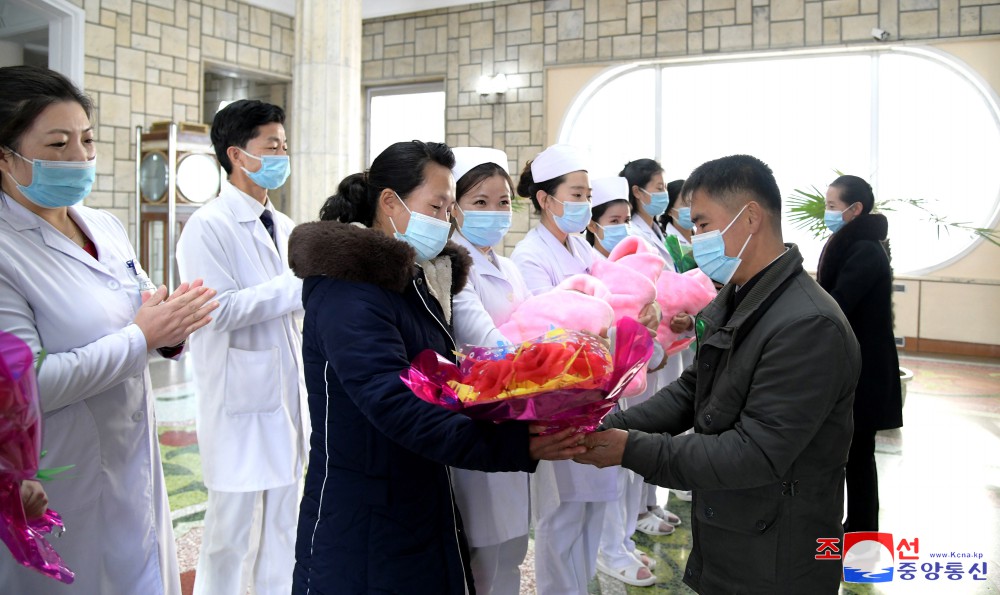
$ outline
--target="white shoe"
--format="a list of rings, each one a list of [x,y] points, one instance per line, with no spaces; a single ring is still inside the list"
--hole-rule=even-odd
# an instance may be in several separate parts
[[[680,525],[682,521],[677,515],[657,505],[649,510],[652,515],[671,525]]]
[[[672,534],[674,531],[674,526],[654,514],[647,514],[638,519],[636,527],[637,531],[652,536],[663,536]]]
[[[672,491],[677,498],[683,501],[689,502],[692,500],[691,491],[689,490],[673,490],[672,488],[671,492]]]
[[[621,569],[613,569],[606,565],[599,555],[596,564],[598,571],[622,582],[629,585],[640,587],[646,587],[654,585],[657,579],[656,576],[651,573],[647,567],[635,559],[633,564]],[[640,571],[644,571],[650,575],[645,578],[637,578]]]

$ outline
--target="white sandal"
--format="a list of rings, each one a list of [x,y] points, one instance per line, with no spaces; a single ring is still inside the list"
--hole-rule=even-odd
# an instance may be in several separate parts
[[[661,519],[657,516],[652,514],[648,514],[639,518],[636,526],[636,530],[647,535],[654,536],[663,536],[672,534],[674,531],[674,526]],[[669,530],[663,530],[663,527],[669,527]]]
[[[657,560],[649,555],[648,553],[643,551],[636,548],[632,553],[635,558],[644,565],[651,571],[655,568],[657,564]]]
[[[660,507],[662,506],[657,505],[648,510],[651,514],[672,525],[676,526],[682,523],[681,519],[673,513]]]
[[[597,570],[613,578],[631,586],[642,587],[652,586],[656,583],[657,577],[650,572],[650,577],[639,579],[637,574],[642,570],[648,570],[648,568],[638,561],[634,564],[628,566],[619,570],[615,570],[606,565],[599,557],[597,563]]]

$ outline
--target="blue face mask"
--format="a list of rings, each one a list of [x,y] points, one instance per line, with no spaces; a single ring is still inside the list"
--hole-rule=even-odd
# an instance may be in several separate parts
[[[410,213],[410,217],[405,234],[400,234],[397,227],[390,217],[390,222],[395,232],[393,237],[410,245],[417,252],[417,262],[425,262],[439,255],[449,238],[451,227],[450,223],[419,213],[415,213],[409,209],[397,193],[396,198],[401,202],[406,210]]]
[[[657,217],[663,214],[666,210],[669,203],[669,194],[666,192],[660,192],[650,193],[643,188],[639,188],[644,192],[650,196],[651,200],[648,205],[644,204],[641,206],[645,212],[652,217]]]
[[[478,247],[484,247],[493,246],[499,243],[510,228],[512,221],[512,211],[471,211],[467,212],[459,208],[463,215],[463,222],[460,229],[461,233],[469,242]]]
[[[678,215],[676,222],[678,226],[686,230],[690,230],[694,228],[694,225],[691,219],[690,207],[682,207],[678,209]]]
[[[21,193],[32,202],[41,207],[50,208],[68,207],[78,204],[90,193],[96,176],[96,157],[88,161],[50,161],[38,159],[31,160],[13,151],[11,152],[24,161],[32,164],[32,182],[27,186],[22,186],[11,174],[11,178]]]
[[[714,230],[695,234],[692,238],[692,249],[695,260],[700,270],[714,281],[724,285],[728,283],[741,264],[741,256],[748,244],[753,234],[749,236],[736,257],[726,256],[725,251],[725,244],[722,236],[740,216],[747,206],[746,204],[723,231]]]
[[[288,155],[266,155],[259,157],[251,154],[242,149],[238,149],[247,156],[257,160],[261,161],[261,168],[255,172],[250,172],[245,168],[241,168],[254,183],[261,187],[269,190],[273,190],[281,187],[290,175],[290,164]]]
[[[846,223],[843,218],[843,213],[850,209],[854,203],[849,206],[842,211],[830,210],[826,210],[824,214],[824,222],[828,229],[829,229],[834,233],[838,232]]]
[[[616,246],[630,234],[630,226],[628,223],[603,226],[595,222],[595,224],[603,230],[603,237],[597,239],[602,247],[610,253]]]
[[[591,205],[589,201],[585,202],[566,202],[558,200],[553,196],[549,197],[563,205],[563,215],[559,216],[552,215],[558,228],[566,234],[573,234],[582,232],[587,226],[591,219]]]

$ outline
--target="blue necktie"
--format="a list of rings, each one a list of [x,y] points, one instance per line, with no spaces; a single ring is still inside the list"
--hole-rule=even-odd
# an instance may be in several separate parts
[[[275,235],[273,216],[269,210],[265,209],[261,215],[260,214],[260,219],[264,226],[267,232],[277,248],[277,243]]]

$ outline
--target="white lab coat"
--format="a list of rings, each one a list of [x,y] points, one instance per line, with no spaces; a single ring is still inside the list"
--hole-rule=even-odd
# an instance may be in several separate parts
[[[549,291],[566,278],[575,274],[589,273],[596,253],[581,235],[569,235],[572,254],[541,223],[527,233],[525,237],[516,246],[511,258],[521,272],[529,289],[536,295]],[[537,515],[542,515],[558,502],[605,502],[617,500],[616,469],[612,467],[602,469],[569,461],[542,462],[539,465],[535,478],[538,497],[534,503]],[[551,500],[552,496],[557,496],[557,501]]]
[[[460,234],[455,234],[451,240],[469,250],[474,263],[464,289],[453,300],[453,323],[455,338],[459,345],[495,346],[499,342],[508,342],[496,327],[508,321],[513,311],[531,295],[514,263],[503,256],[495,255],[499,268],[484,254]],[[488,473],[455,468],[451,470],[456,500],[460,510],[470,546],[476,548],[497,545],[528,533],[530,516],[529,509],[528,474],[523,472]]]
[[[669,270],[673,270],[673,260],[664,243],[665,236],[658,226],[650,227],[640,216],[636,215],[631,220],[632,233],[644,238],[648,242],[656,248],[660,256],[666,260]]]
[[[516,245],[511,258],[521,273],[529,290],[535,295],[547,292],[569,276],[581,273],[588,273],[597,253],[581,235],[568,235],[572,253],[556,239],[552,233],[542,225],[538,224],[526,234],[524,238]]]
[[[121,223],[108,213],[81,206],[69,207],[69,214],[96,246],[99,259],[95,259],[52,226],[5,194],[0,194],[0,328],[25,340],[34,353],[46,350],[38,381],[43,420],[43,468],[76,465],[45,486],[50,507],[62,515],[67,531],[52,543],[77,578],[68,586],[17,565],[9,554],[0,555],[0,593],[41,595],[77,593],[89,595],[180,594],[175,545],[157,437],[146,340],[139,327],[132,322],[141,302],[139,282],[126,263],[137,259]]]
[[[687,239],[676,226],[672,223],[667,223],[665,231],[666,235],[670,236],[674,236],[678,238],[679,243],[683,246],[691,246],[691,243]]]
[[[177,259],[182,280],[204,279],[204,284],[217,290],[220,306],[213,313],[213,323],[195,332],[189,339],[198,404],[197,425],[204,481],[209,490],[239,492],[267,490],[299,481],[308,451],[309,424],[301,356],[301,336],[295,315],[302,313],[301,282],[287,266],[287,240],[295,224],[285,215],[272,210],[278,249],[258,218],[265,207],[227,182],[217,198],[196,211],[186,224],[178,244]]]

